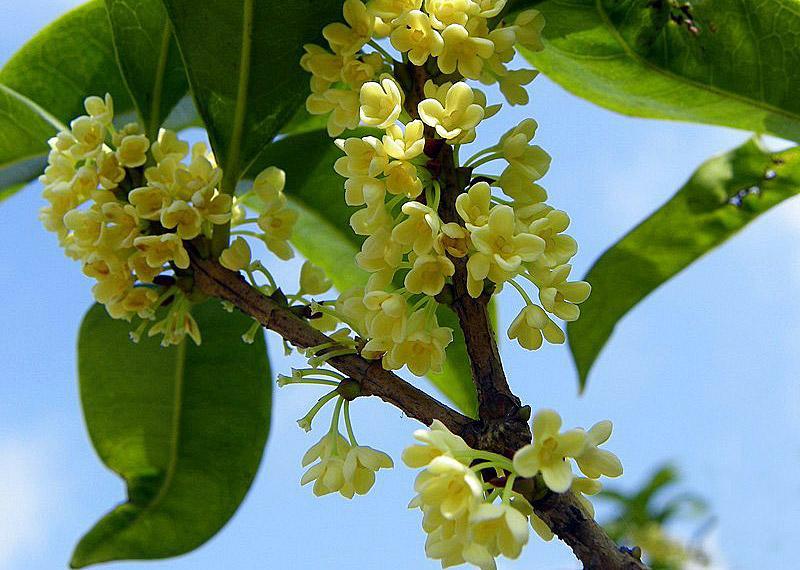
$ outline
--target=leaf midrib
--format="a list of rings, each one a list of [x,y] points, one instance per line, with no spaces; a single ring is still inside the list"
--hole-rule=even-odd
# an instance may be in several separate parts
[[[38,116],[57,130],[67,130],[67,127],[47,110],[33,100],[20,93],[7,85],[0,82],[0,91],[4,92],[11,97],[17,100],[27,107]]]
[[[254,9],[254,0],[243,0],[242,41],[240,56],[239,79],[237,87],[237,98],[234,113],[230,145],[224,171],[227,184],[223,184],[222,190],[227,193],[232,194],[235,190],[236,183],[240,177],[239,166],[240,168],[241,141],[244,129],[244,124],[246,116],[247,98],[249,87]]]
[[[176,354],[176,365],[174,377],[175,387],[173,405],[172,424],[170,436],[170,444],[169,457],[166,474],[158,494],[145,508],[141,510],[139,516],[158,507],[164,499],[172,484],[177,469],[178,457],[178,450],[180,443],[182,414],[183,408],[183,396],[185,381],[185,367],[188,339],[184,339],[177,347]]]
[[[643,66],[657,73],[674,80],[685,83],[701,90],[706,90],[719,96],[729,98],[775,114],[780,115],[792,120],[800,122],[800,115],[772,105],[766,102],[728,91],[713,85],[702,83],[682,75],[677,74],[656,65],[639,55],[623,38],[606,12],[601,0],[595,0],[595,5],[597,12],[603,23],[628,57]]]
[[[171,35],[171,26],[167,18],[162,34],[162,40],[156,72],[151,103],[150,116],[150,121],[147,132],[151,141],[155,140],[161,121],[161,105],[163,90],[164,79],[169,55]]]

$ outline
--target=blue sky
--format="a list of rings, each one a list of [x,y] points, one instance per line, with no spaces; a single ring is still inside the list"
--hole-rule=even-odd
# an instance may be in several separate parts
[[[555,407],[569,424],[588,426],[600,419],[611,418],[616,426],[610,446],[622,459],[627,472],[617,486],[633,488],[660,462],[675,461],[685,476],[682,486],[706,497],[719,521],[712,537],[718,568],[743,569],[786,567],[794,558],[800,487],[796,473],[800,459],[800,308],[793,300],[800,285],[800,208],[796,202],[780,206],[651,296],[625,319],[597,364],[585,395],[580,398],[567,347],[549,347],[531,354],[503,341],[502,351],[514,389],[534,407]],[[90,283],[38,223],[39,188],[34,185],[0,206],[0,292],[3,298],[0,356],[4,371],[0,400],[0,569],[22,570],[65,568],[74,543],[100,516],[124,498],[124,485],[97,460],[83,427],[74,372],[77,327],[90,302]],[[316,498],[299,484],[301,455],[321,434],[306,435],[294,424],[318,395],[312,390],[293,386],[276,392],[270,440],[257,482],[236,516],[218,536],[193,554],[170,561],[114,565],[121,570],[291,567],[296,569],[394,567],[436,568],[439,564],[425,560],[418,512],[406,510],[415,474],[401,465],[379,476],[375,489],[367,496],[349,502],[337,497]],[[554,205],[570,213],[581,250],[574,262],[576,276],[584,273],[601,252],[676,191],[701,161],[743,142],[748,134],[725,129],[623,118],[571,96],[544,78],[536,81],[530,106],[505,111],[480,132],[487,142],[524,117],[533,115],[541,125],[536,140],[554,156],[552,172],[543,180]],[[363,400],[353,406],[355,427],[362,441],[398,456],[418,425],[379,401]],[[0,17],[0,63],[6,60],[34,32],[77,1],[11,0]],[[501,562],[501,568],[568,569],[579,567],[565,546],[532,540],[519,562]],[[507,326],[519,307],[512,294],[501,303],[501,325]],[[285,372],[293,362],[281,358],[276,337],[271,337],[274,368]],[[295,283],[298,261],[277,268],[280,281]]]

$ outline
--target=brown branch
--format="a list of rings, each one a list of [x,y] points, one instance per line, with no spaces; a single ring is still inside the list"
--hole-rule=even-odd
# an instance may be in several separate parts
[[[456,269],[452,279],[452,300],[450,304],[457,315],[464,334],[479,402],[479,417],[485,421],[517,417],[521,408],[521,401],[511,391],[505,375],[487,309],[492,290],[485,291],[479,298],[472,298],[467,291],[467,277],[466,258],[450,257]],[[441,184],[441,198],[438,212],[443,222],[463,223],[456,210],[456,199],[470,183],[471,170],[467,168],[457,168],[451,146],[444,144],[439,147],[438,152],[429,163],[429,168]],[[524,418],[519,427],[522,431],[519,437],[528,439],[522,444],[530,442],[530,431],[527,427],[527,422]]]
[[[521,405],[520,399],[512,392],[505,375],[487,309],[493,291],[485,289],[477,299],[470,296],[467,290],[466,259],[449,256],[455,267],[452,283],[441,296],[456,313],[464,336],[478,398],[479,421],[467,425],[460,433],[472,447],[492,451],[509,457],[533,439],[529,425],[530,407]],[[585,513],[572,492],[558,494],[547,489],[540,480],[528,479],[520,482],[527,492],[522,493],[528,498],[537,514],[559,538],[571,547],[575,555],[588,570],[646,570],[646,566],[630,553],[619,549],[598,523]],[[426,155],[430,158],[426,168],[442,187],[438,213],[443,222],[462,223],[455,207],[456,198],[470,185],[471,169],[458,167],[451,146],[436,138],[431,127],[426,127]],[[412,117],[418,118],[417,104],[424,97],[422,86],[430,76],[425,69],[407,63],[395,65],[395,72],[406,93],[405,108]]]
[[[647,566],[628,551],[620,549],[597,522],[585,512],[572,492],[560,494],[548,492],[541,498],[532,500],[534,511],[561,540],[569,545],[575,555],[583,564],[584,570],[647,570]]]
[[[191,252],[192,264],[196,286],[207,295],[228,301],[268,329],[272,330],[297,347],[308,348],[331,342],[331,339],[286,307],[252,287],[237,273],[227,270],[216,261],[204,259],[195,252]],[[400,409],[407,415],[429,425],[437,418],[452,431],[458,434],[474,421],[440,402],[382,367],[380,360],[367,360],[357,354],[333,357],[328,361],[330,365],[360,384],[360,395],[376,396]]]
[[[434,418],[443,422],[450,430],[465,437],[473,446],[511,456],[516,448],[508,444],[519,439],[519,434],[508,432],[509,423],[497,420],[488,430],[485,423],[476,422],[443,404],[382,367],[380,361],[371,361],[355,354],[330,358],[330,364],[360,385],[360,396],[376,396],[400,409],[407,415],[429,425]],[[247,284],[240,275],[224,268],[216,261],[204,259],[192,250],[192,265],[196,287],[207,295],[228,301],[245,313],[296,346],[307,349],[330,341],[329,337],[309,325],[307,321],[276,301]],[[646,569],[644,565],[628,554],[620,551],[598,524],[584,513],[571,493],[560,495],[547,491],[542,498],[536,498],[534,480],[525,480],[529,487],[519,490],[530,499],[536,512],[561,539],[569,545],[587,569]]]

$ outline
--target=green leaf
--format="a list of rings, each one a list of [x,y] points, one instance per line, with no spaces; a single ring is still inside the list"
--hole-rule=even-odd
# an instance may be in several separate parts
[[[116,56],[125,81],[149,138],[154,141],[160,127],[175,106],[188,93],[188,84],[182,61],[163,5],[160,0],[105,0],[111,25]]]
[[[592,286],[592,294],[581,307],[581,319],[568,324],[570,346],[580,377],[581,389],[585,386],[589,371],[619,320],[632,308],[658,287],[709,251],[721,244],[761,214],[800,191],[800,146],[775,155],[763,149],[754,139],[742,146],[703,164],[676,195],[602,255],[585,278]]]
[[[290,2],[261,2],[254,0],[207,0],[200,10],[195,0],[164,0],[183,56],[197,105],[206,125],[211,144],[226,176],[223,186],[231,193],[237,181],[265,146],[292,117],[305,99],[308,91],[308,75],[298,66],[304,44],[319,40],[322,24],[338,19],[341,9],[341,3],[313,0],[294,0]]]
[[[285,191],[292,204],[300,213],[291,241],[302,255],[325,270],[339,291],[366,285],[368,274],[357,266],[355,258],[365,238],[357,235],[350,229],[349,218],[357,210],[344,203],[344,179],[334,171],[333,164],[342,154],[324,130],[289,136],[268,146],[247,174],[251,179],[267,166],[276,166],[286,171],[287,185]],[[447,307],[442,306],[438,314],[441,325],[451,327],[454,332],[454,340],[447,350],[447,360],[443,373],[428,375],[432,382],[463,412],[474,417],[477,412],[477,397],[473,383],[463,335],[454,313]],[[373,132],[362,128],[351,136],[363,136]]]
[[[692,3],[689,12],[699,31],[694,34],[684,15],[666,0],[651,2],[643,0],[550,0],[535,2],[516,3],[515,8],[524,8],[532,4],[544,14],[547,23],[544,30],[546,49],[540,53],[522,52],[536,67],[567,90],[599,105],[627,115],[715,124],[800,140],[800,52],[800,2],[796,0],[766,0],[760,1],[708,0]]]
[[[192,551],[217,533],[233,515],[249,488],[259,465],[269,428],[271,387],[263,330],[252,345],[245,345],[239,336],[250,326],[251,320],[239,312],[226,313],[217,301],[209,301],[192,309],[204,339],[199,348],[187,339],[180,347],[160,348],[158,338],[148,338],[135,345],[128,339],[131,324],[110,319],[102,306],[96,305],[87,313],[80,330],[78,354],[81,399],[88,431],[101,461],[127,481],[128,501],[115,508],[95,525],[77,545],[70,566],[81,567],[112,560],[165,558]]]
[[[49,148],[46,141],[65,123],[83,112],[83,101],[87,95],[111,93],[120,113],[131,112],[132,104],[123,83],[115,60],[106,10],[102,0],[94,0],[61,17],[34,36],[0,69],[0,190],[5,198],[39,174],[43,168]]]

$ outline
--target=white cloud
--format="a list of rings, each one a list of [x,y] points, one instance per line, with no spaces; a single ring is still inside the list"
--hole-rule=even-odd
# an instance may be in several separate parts
[[[46,527],[44,523],[48,490],[47,482],[49,446],[38,440],[32,441],[20,438],[8,438],[0,442],[0,484],[0,540],[0,568],[10,568],[13,561],[26,549],[42,543],[45,537]]]

